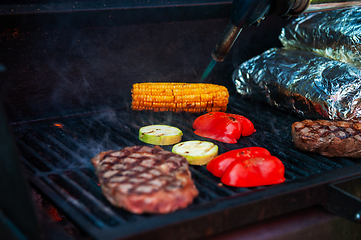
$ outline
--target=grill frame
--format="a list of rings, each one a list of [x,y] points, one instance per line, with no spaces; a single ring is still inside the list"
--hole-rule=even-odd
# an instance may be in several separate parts
[[[93,1],[61,4],[50,6],[46,4],[24,5],[1,5],[0,18],[2,22],[0,40],[0,73],[4,81],[0,91],[0,95],[8,114],[16,139],[21,140],[30,130],[42,133],[54,123],[67,123],[73,119],[98,117],[107,112],[122,112],[129,115],[129,103],[130,87],[133,82],[146,81],[150,79],[184,81],[198,81],[200,75],[208,63],[210,51],[218,40],[227,23],[231,1],[182,1],[183,6],[178,6],[179,1],[175,0],[169,5],[164,5],[162,1],[151,1],[158,3],[152,7],[142,6],[131,6],[129,0],[102,8],[104,2]],[[327,209],[341,208],[328,203],[329,193],[328,185],[334,181],[360,176],[359,163],[346,159],[331,160],[312,154],[304,154],[294,150],[288,134],[291,122],[296,118],[263,105],[239,98],[233,95],[230,110],[250,118],[262,134],[258,133],[251,138],[241,139],[237,145],[229,145],[221,144],[221,151],[230,150],[239,146],[260,145],[270,142],[269,150],[277,156],[279,150],[287,168],[292,166],[292,160],[285,157],[294,153],[298,159],[304,158],[305,163],[300,164],[295,181],[267,188],[258,188],[251,191],[241,190],[226,199],[219,198],[209,203],[198,203],[178,212],[164,216],[158,216],[156,221],[150,226],[144,222],[128,224],[132,228],[125,234],[123,229],[110,229],[99,231],[88,224],[89,220],[76,212],[70,201],[62,199],[53,191],[54,187],[42,181],[41,177],[48,177],[47,173],[38,173],[25,162],[26,176],[35,188],[50,200],[88,234],[98,239],[127,238],[148,238],[152,236],[159,238],[199,238],[212,235],[300,209],[315,205],[322,205]],[[98,73],[85,64],[78,63],[70,58],[78,58],[84,62],[88,56],[78,55],[77,49],[88,45],[69,44],[88,40],[91,46],[103,50],[103,43],[108,34],[122,30],[136,42],[128,46],[135,52],[140,51],[150,56],[160,48],[167,50],[162,52],[172,65],[172,68],[159,68],[154,76],[149,67],[137,71],[137,63],[127,69],[131,72],[124,77],[117,68],[123,61],[117,61],[118,66],[104,70],[97,68]],[[229,56],[222,64],[214,68],[211,81],[224,85],[232,89],[233,85],[229,80],[234,67],[253,56],[261,53],[271,47],[281,46],[276,37],[282,26],[287,25],[286,21],[268,16],[258,28],[249,27],[243,31]],[[36,151],[30,147],[30,155],[35,155],[29,162],[44,170],[51,169],[51,162],[68,167],[68,160],[63,163],[56,163],[59,154],[47,160],[47,164],[39,162],[52,145],[44,142],[41,151]],[[132,63],[139,61],[143,67],[150,62],[160,67],[164,60],[150,57],[145,64],[141,55],[133,56],[126,55]],[[194,115],[184,114],[164,114],[165,123],[177,116],[189,124],[190,119],[194,119]],[[108,63],[118,59],[105,56],[90,56],[90,60]],[[73,69],[69,72],[56,71],[62,64],[69,60]],[[220,182],[204,171],[198,177],[211,183]],[[140,113],[148,124],[158,119],[153,113]],[[202,45],[189,49],[185,47],[189,40],[202,40]],[[85,148],[81,152],[81,159],[88,159],[96,153]],[[106,87],[90,89],[82,83],[86,75],[90,87],[103,82]],[[108,42],[116,47],[114,53],[124,53],[118,40]],[[175,61],[174,53],[180,54],[180,59],[191,57],[200,61]],[[55,100],[50,92],[60,87],[63,95]],[[175,33],[179,41],[177,45],[165,39]],[[141,30],[148,33],[143,41],[135,37]],[[55,174],[63,175],[61,170],[57,169],[51,175],[53,180],[59,181]],[[154,14],[165,14],[166,18],[153,18]],[[188,125],[187,141],[193,139]],[[274,144],[279,136],[285,145]],[[130,132],[122,127],[116,130],[126,134]],[[143,14],[144,18],[134,18],[131,14]],[[98,186],[92,185],[98,197],[100,192]],[[89,134],[87,140],[96,139],[96,134]],[[138,43],[146,45],[146,49],[136,47]],[[84,171],[94,176],[90,167]],[[74,164],[73,169],[78,169],[82,164]],[[71,132],[61,131],[69,138]],[[169,35],[163,36],[155,36],[160,32]],[[318,160],[316,167],[311,164],[314,160]],[[261,118],[267,112],[267,121]],[[115,145],[109,141],[105,147]],[[47,68],[49,61],[54,69]],[[75,127],[84,130],[84,125]],[[133,143],[125,138],[124,143]],[[199,169],[191,172],[197,175]],[[134,233],[141,227],[142,232]],[[87,100],[87,94],[93,98]],[[97,151],[106,148],[100,146]],[[336,168],[329,168],[329,163]],[[73,93],[77,86],[79,91]],[[105,33],[106,37],[98,37]],[[19,143],[20,151],[23,146]],[[95,36],[88,33],[95,32]],[[44,60],[44,56],[51,56]],[[341,161],[340,165],[334,161]],[[304,168],[312,173],[308,174]],[[158,41],[164,45],[159,46]],[[220,194],[225,194],[223,189]]]

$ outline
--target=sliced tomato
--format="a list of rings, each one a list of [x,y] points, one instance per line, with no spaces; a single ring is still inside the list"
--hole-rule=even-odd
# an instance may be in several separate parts
[[[255,131],[254,128],[253,123],[246,118],[240,115],[234,114],[230,114],[222,112],[211,112],[198,117],[193,123],[194,133],[200,136],[208,138],[227,143],[236,143],[241,136],[247,136],[251,134]]]
[[[250,158],[271,156],[270,152],[266,149],[261,147],[246,147],[248,148],[243,148],[229,151],[218,156],[211,160],[207,165],[207,170],[211,172],[214,176],[219,177],[221,177],[228,166],[234,161],[239,161]]]
[[[226,169],[221,178],[221,182],[229,186],[240,187],[254,187],[259,186],[276,184],[281,183],[285,181],[284,175],[285,171],[283,163],[275,156],[269,156],[265,157],[252,157],[238,161],[233,161]]]

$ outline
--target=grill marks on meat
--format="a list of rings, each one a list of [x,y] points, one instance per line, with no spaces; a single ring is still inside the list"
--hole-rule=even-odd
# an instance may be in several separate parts
[[[92,159],[103,193],[106,197],[113,205],[124,208],[134,213],[167,213],[188,206],[198,194],[198,192],[191,177],[187,161],[184,157],[165,150],[157,146],[153,148],[146,146],[134,146],[127,147],[119,151],[109,151],[100,153]]]
[[[342,121],[320,120],[303,120],[305,121],[292,123],[292,138],[296,147],[302,150],[318,153],[324,156],[331,157],[350,157],[357,158],[361,157],[361,123],[356,121]]]

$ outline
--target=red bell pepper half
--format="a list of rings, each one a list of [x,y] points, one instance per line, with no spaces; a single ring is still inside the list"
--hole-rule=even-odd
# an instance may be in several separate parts
[[[281,183],[285,181],[284,175],[285,171],[283,163],[276,157],[271,155],[267,149],[259,147],[249,147],[230,151],[220,155],[210,161],[207,166],[207,169],[214,175],[221,178],[221,182],[228,186],[241,187],[253,187]]]
[[[193,123],[194,133],[197,135],[208,138],[227,143],[236,143],[238,139],[242,136],[248,136],[254,133],[255,131],[253,123],[248,119],[240,115],[221,112],[211,112],[198,117]]]
[[[248,148],[243,148],[229,151],[218,156],[214,158],[208,163],[206,167],[208,171],[210,171],[213,175],[217,177],[221,177],[228,166],[234,161],[239,161],[251,158],[258,157],[262,157],[271,156],[270,152],[266,149],[261,147],[246,147]]]

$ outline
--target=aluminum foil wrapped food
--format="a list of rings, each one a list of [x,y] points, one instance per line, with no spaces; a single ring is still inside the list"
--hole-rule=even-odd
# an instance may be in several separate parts
[[[353,8],[343,9],[305,14],[301,15],[283,29],[279,37],[280,40],[285,47],[289,48],[291,47],[315,52],[321,55],[326,56],[339,61],[350,63],[361,68],[361,7],[355,7]]]
[[[308,51],[273,48],[241,64],[234,72],[232,78],[237,90],[241,95],[266,102],[275,107],[298,114],[303,118],[320,119],[318,118],[346,120],[361,118],[361,70],[349,64],[333,60]]]

